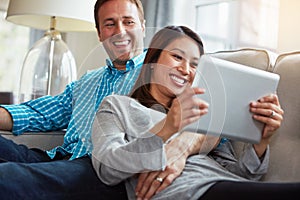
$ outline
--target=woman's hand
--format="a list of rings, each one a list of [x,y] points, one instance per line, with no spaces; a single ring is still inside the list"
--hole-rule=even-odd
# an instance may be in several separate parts
[[[272,94],[262,98],[255,102],[251,102],[250,107],[250,111],[254,113],[253,118],[261,122],[265,123],[264,130],[263,128],[262,134],[262,138],[259,144],[254,144],[254,147],[256,152],[259,157],[262,156],[270,142],[271,137],[273,136],[275,132],[281,125],[282,119],[283,121],[283,116],[284,112],[280,105],[279,100],[277,95],[273,94]]]
[[[182,94],[173,100],[171,107],[166,117],[156,128],[151,131],[154,132],[165,141],[169,138],[175,133],[179,132],[182,128],[189,124],[194,122],[200,118],[200,117],[208,112],[208,103],[207,103],[199,98],[193,96],[197,94],[202,94],[205,92],[204,89],[187,87]]]
[[[184,168],[186,160],[186,158],[182,157],[175,161],[177,162],[169,163],[167,166],[164,171],[157,171],[139,174],[138,183],[136,187],[136,191],[137,199],[149,199],[157,193],[161,191],[167,187],[180,175]]]

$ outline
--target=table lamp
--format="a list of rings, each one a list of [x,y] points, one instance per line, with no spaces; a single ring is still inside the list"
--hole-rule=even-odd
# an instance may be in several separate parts
[[[38,29],[46,30],[43,38],[36,42],[27,54],[23,63],[20,80],[18,99],[20,103],[46,95],[56,95],[60,93],[64,90],[66,85],[77,78],[77,72],[75,60],[72,54],[65,43],[62,39],[60,32],[75,31],[96,31],[94,23],[93,13],[94,5],[96,0],[10,0],[7,12],[6,20],[16,24],[27,26]]]

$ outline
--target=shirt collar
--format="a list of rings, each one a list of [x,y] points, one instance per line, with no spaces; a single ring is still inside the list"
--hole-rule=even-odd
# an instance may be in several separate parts
[[[145,57],[147,50],[148,49],[144,49],[143,53],[140,54],[127,61],[126,66],[126,70],[117,70],[113,64],[110,58],[107,58],[106,61],[107,68],[112,72],[116,72],[117,71],[122,72],[124,73],[133,69],[139,65],[141,62],[142,64]]]

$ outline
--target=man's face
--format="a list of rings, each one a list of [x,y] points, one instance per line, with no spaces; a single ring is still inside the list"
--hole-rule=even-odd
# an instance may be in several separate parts
[[[103,44],[108,54],[112,61],[120,65],[125,65],[126,61],[139,54],[143,52],[143,39],[144,35],[145,27],[144,23],[141,23],[136,5],[127,0],[110,0],[101,6],[98,12],[99,28],[100,30],[98,34],[100,40]]]

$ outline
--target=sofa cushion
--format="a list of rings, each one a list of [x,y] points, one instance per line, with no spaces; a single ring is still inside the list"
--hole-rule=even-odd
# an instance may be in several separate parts
[[[299,88],[300,82],[300,52],[293,52],[284,54],[278,56],[274,68],[274,72],[280,75],[280,80],[277,91],[281,106],[284,110],[284,119],[280,128],[272,139],[270,149],[271,150],[270,165],[269,171],[265,178],[268,181],[300,181],[300,158],[299,154],[300,150],[300,92]]]
[[[215,57],[233,62],[245,65],[264,70],[269,71],[271,71],[273,67],[274,61],[275,60],[277,55],[275,53],[265,50],[259,49],[246,48],[242,49],[225,51],[220,51],[209,54]]]

